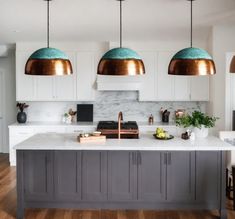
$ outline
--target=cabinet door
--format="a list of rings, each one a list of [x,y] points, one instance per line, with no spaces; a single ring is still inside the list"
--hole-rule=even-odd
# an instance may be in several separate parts
[[[96,72],[94,63],[95,58],[93,53],[91,52],[78,52],[77,55],[77,100],[80,101],[93,101],[95,98],[95,80]]]
[[[145,52],[141,51],[143,52],[138,52],[142,59],[144,63],[145,67],[145,71],[146,71],[145,75],[141,76],[140,75],[141,84],[141,88],[139,92],[139,100],[142,101],[152,101],[156,100],[156,75],[157,57],[157,53],[153,52]]]
[[[53,195],[53,168],[52,153],[47,151],[28,151],[24,153],[24,181],[25,185],[24,189],[26,200],[31,201],[29,200],[44,201],[51,200]]]
[[[167,200],[173,202],[182,202],[187,201],[187,202],[196,200],[195,199],[195,152],[192,152],[189,151],[185,152],[171,152],[167,153],[167,164],[168,162],[167,169]]]
[[[31,51],[27,51],[21,52],[22,51],[17,51],[16,54],[16,100],[19,101],[30,101],[35,100],[35,80],[34,82],[35,76],[25,75],[25,65],[28,59],[31,54]]]
[[[81,154],[80,152],[70,151],[56,151],[55,154],[55,170],[54,174],[55,184],[55,194],[57,199],[60,200],[65,200],[69,201],[80,200],[81,198]]]
[[[159,152],[138,152],[138,162],[139,160],[138,169],[138,200],[143,201],[164,201],[166,197],[165,187],[166,183],[166,164],[164,164],[164,160],[163,153]]]
[[[174,88],[175,100],[176,101],[189,101],[190,99],[190,77],[186,76],[173,76],[175,80]]]
[[[54,83],[54,77],[56,76],[37,76],[35,80],[36,80],[36,100],[39,101],[48,101],[55,100]]]
[[[107,152],[91,151],[86,151],[82,153],[82,200],[93,201],[107,200]]]
[[[168,66],[169,64],[171,59],[175,53],[176,52],[159,52],[158,55],[158,69],[156,74],[157,80],[157,100],[162,101],[173,101],[174,99],[174,86],[175,86],[174,82],[175,76],[169,75],[168,74]]]
[[[113,152],[108,152],[108,199],[114,201],[125,201],[136,200],[137,198],[137,165],[134,164],[134,159],[133,152],[123,151],[111,151]]]
[[[73,68],[73,73],[72,75],[60,76],[56,76],[55,79],[55,99],[58,101],[69,101],[76,100],[76,77],[77,71],[75,61],[76,54],[72,52],[65,52],[68,56]]]
[[[204,151],[200,152],[196,152],[196,198],[197,202],[204,203],[218,203],[218,202],[220,195],[219,191],[220,191],[219,179],[220,173],[220,152],[212,151]]]
[[[209,101],[209,77],[207,76],[200,76],[196,77],[192,77],[191,80],[191,100],[194,101]]]

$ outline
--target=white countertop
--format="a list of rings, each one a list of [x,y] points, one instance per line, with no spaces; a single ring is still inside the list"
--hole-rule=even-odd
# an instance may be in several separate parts
[[[235,146],[229,144],[223,141],[216,137],[212,136],[205,138],[197,139],[194,141],[186,140],[176,137],[174,139],[165,141],[161,140],[157,140],[150,134],[144,134],[140,136],[140,139],[107,139],[106,143],[91,143],[81,144],[77,142],[77,134],[37,134],[32,137],[21,143],[15,146],[15,150],[108,150],[106,151],[115,150],[119,150],[150,151],[226,151],[235,150]]]

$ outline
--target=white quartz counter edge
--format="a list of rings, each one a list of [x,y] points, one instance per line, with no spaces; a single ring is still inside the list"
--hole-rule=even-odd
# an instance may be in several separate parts
[[[206,137],[208,138],[197,139],[194,141],[186,140],[176,137],[174,139],[166,141],[158,140],[154,139],[153,135],[147,134],[141,135],[139,139],[107,139],[106,143],[91,143],[81,144],[77,142],[77,136],[74,134],[37,134],[32,137],[14,147],[17,150],[101,150],[114,151],[116,150],[121,151],[125,150],[150,151],[228,151],[235,150],[235,146],[233,146],[223,141],[216,137],[212,136]]]
[[[46,126],[55,126],[70,127],[74,127],[78,126],[85,127],[97,127],[98,122],[79,122],[68,124],[60,122],[28,122],[23,124],[17,123],[15,123],[8,126],[9,128],[12,127],[29,127]],[[167,123],[157,122],[153,123],[155,124],[150,125],[146,122],[137,122],[138,126],[145,127],[150,127],[148,128],[160,126],[170,127],[174,127],[176,126],[174,122]]]

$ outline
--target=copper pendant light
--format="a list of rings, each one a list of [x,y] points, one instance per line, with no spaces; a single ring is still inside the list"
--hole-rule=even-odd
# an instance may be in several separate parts
[[[140,56],[134,51],[128,48],[123,48],[122,45],[122,1],[125,1],[123,0],[116,0],[120,2],[120,46],[119,48],[115,48],[110,50],[106,53],[104,55],[101,59],[98,66],[97,74],[102,75],[124,76],[130,76],[141,75],[145,73],[145,67],[143,62]]]
[[[191,39],[191,43],[189,48],[186,48],[176,53],[171,60],[171,61],[168,68],[168,74],[173,75],[192,76],[213,75],[216,73],[216,70],[214,62],[212,58],[208,53],[208,52],[202,49],[198,48],[193,48],[192,45],[192,26],[193,2],[195,0],[186,0],[191,2],[191,33],[190,31]]]
[[[52,0],[44,0],[47,1],[47,46],[46,48],[42,48],[34,52],[29,58],[25,66],[25,74],[29,75],[48,76],[65,75],[69,75],[73,72],[71,63],[69,59],[65,53],[60,50],[54,48],[50,48],[49,43],[49,26],[50,28],[49,22],[50,18],[49,3]]]
[[[230,73],[235,73],[235,56],[233,56],[230,66]]]

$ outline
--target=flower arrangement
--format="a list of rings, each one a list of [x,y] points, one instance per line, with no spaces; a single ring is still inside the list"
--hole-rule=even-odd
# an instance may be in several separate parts
[[[28,108],[30,106],[25,103],[20,103],[18,102],[16,106],[19,110],[20,112],[24,112],[24,109]]]
[[[220,118],[216,117],[211,117],[199,111],[195,111],[191,114],[193,115],[186,114],[180,117],[176,118],[176,125],[179,126],[186,128],[191,126],[194,127],[201,129],[203,127],[207,128],[211,128],[215,126],[215,122]]]

